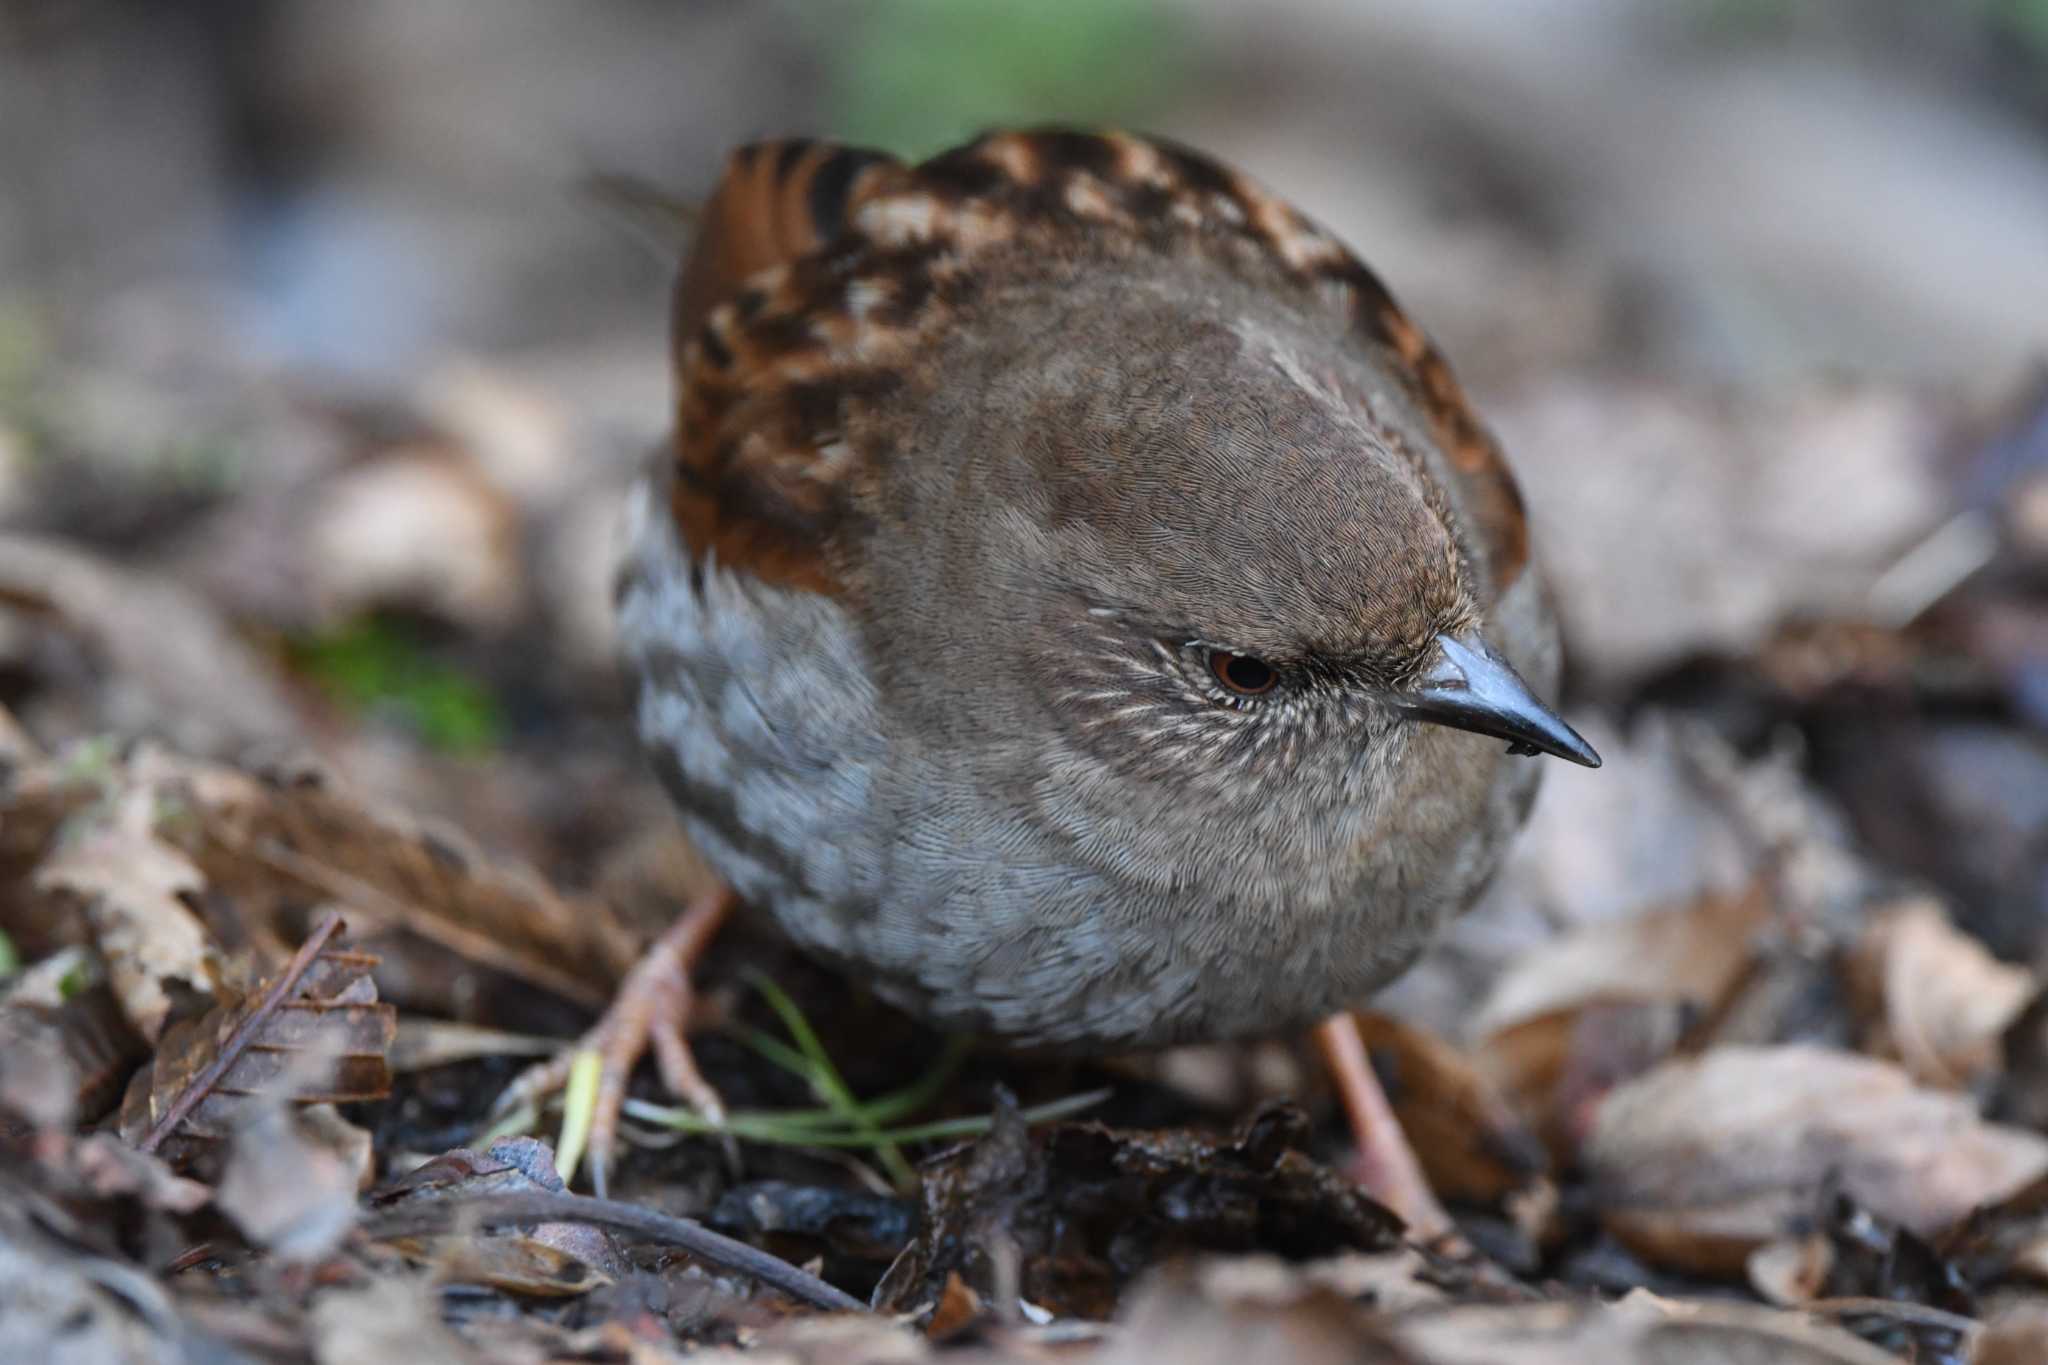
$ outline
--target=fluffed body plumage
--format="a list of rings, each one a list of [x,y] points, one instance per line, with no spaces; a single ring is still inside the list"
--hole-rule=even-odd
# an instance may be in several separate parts
[[[1404,968],[1485,885],[1532,798],[1540,769],[1503,751],[1521,721],[1480,734],[1419,718],[1414,696],[1440,697],[1448,640],[1468,642],[1546,695],[1557,681],[1557,638],[1509,472],[1433,349],[1351,254],[1280,202],[1205,157],[1124,135],[997,134],[917,167],[825,144],[771,144],[737,153],[677,293],[677,439],[637,492],[618,614],[643,739],[696,844],[736,891],[803,945],[934,1021],[1035,1045],[1120,1048],[1284,1032],[1363,1000]]]

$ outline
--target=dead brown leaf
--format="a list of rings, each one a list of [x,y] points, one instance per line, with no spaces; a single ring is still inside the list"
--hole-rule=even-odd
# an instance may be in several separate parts
[[[1595,1201],[1609,1229],[1652,1263],[1713,1275],[1738,1276],[1753,1252],[1814,1212],[1817,1194],[1832,1175],[1859,1205],[1924,1236],[1940,1230],[1977,1205],[2004,1196],[2048,1169],[2048,1137],[1985,1123],[1962,1097],[1917,1087],[1900,1068],[1884,1062],[1809,1045],[1756,1048],[1727,1047],[1669,1061],[1605,1097],[1582,1155]]]
[[[179,967],[178,947],[190,958],[204,940],[162,906],[203,886],[238,911],[237,928],[256,942],[278,943],[280,915],[328,901],[345,904],[356,923],[410,935],[571,1001],[599,1008],[638,953],[640,939],[602,899],[564,897],[530,869],[483,852],[461,835],[352,795],[323,773],[301,767],[253,773],[143,745],[124,757],[100,756],[88,773],[75,756],[51,760],[15,774],[0,793],[0,871],[24,876],[45,853],[61,821],[107,790],[118,794],[110,812],[91,826],[95,844],[55,855],[52,887],[74,896],[129,888],[126,904],[140,902],[152,913],[140,921],[162,938],[116,943],[142,982],[150,962]],[[0,927],[12,931],[23,907],[12,906],[0,886]],[[136,1007],[159,1022],[171,1005],[150,995]],[[31,941],[53,937],[32,924]],[[144,822],[151,813],[164,814],[152,831]]]
[[[379,1002],[368,973],[375,959],[331,949],[324,951],[301,980],[295,993],[259,1023],[234,1060],[160,1149],[174,1165],[185,1166],[204,1157],[211,1159],[232,1130],[243,1101],[258,1094],[303,1104],[342,1103],[382,1098],[391,1088],[387,1054],[395,1029],[395,1010]],[[120,1131],[129,1141],[140,1141],[217,1056],[243,1019],[254,1014],[264,993],[261,988],[242,999],[167,1030],[153,1059],[131,1080],[120,1114]]]
[[[1847,976],[1865,1027],[1862,1049],[1874,1055],[1897,1059],[1913,1078],[1926,1085],[1965,1090],[1989,1078],[2000,1066],[2000,1037],[2034,994],[2033,976],[2023,968],[1998,961],[1976,940],[1955,927],[1933,900],[1916,899],[1876,913],[1848,956]]]
[[[1840,1330],[1791,1313],[1743,1305],[1681,1303],[1638,1292],[1617,1304],[1578,1302],[1448,1305],[1411,1311],[1375,1312],[1334,1286],[1323,1263],[1290,1267],[1262,1260],[1219,1259],[1168,1268],[1149,1277],[1131,1293],[1111,1341],[1095,1359],[1105,1365],[1174,1361],[1178,1365],[1240,1365],[1251,1360],[1307,1365],[1351,1361],[1381,1365],[1730,1365],[1897,1365],[1896,1358]]]
[[[1709,892],[1684,905],[1585,927],[1522,955],[1503,973],[1477,1014],[1476,1066],[1537,1128],[1558,1160],[1570,1161],[1600,1094],[1660,1060],[1677,1046],[1690,1016],[1724,997],[1756,959],[1756,938],[1774,913],[1769,893],[1761,880],[1741,893]]]
[[[127,1019],[145,1042],[157,1043],[174,1011],[184,1013],[215,1000],[222,986],[222,962],[216,944],[184,899],[204,889],[204,878],[188,858],[156,836],[156,797],[147,786],[127,786],[68,831],[34,875],[37,890],[64,896],[81,908]]]
[[[99,1118],[117,1102],[128,1077],[147,1052],[147,1045],[134,1033],[110,988],[103,983],[87,986],[49,1005],[29,997],[19,981],[0,1008],[0,1109],[48,1130]]]
[[[1476,1056],[1484,1071],[1536,1127],[1558,1167],[1571,1165],[1605,1093],[1671,1055],[1684,1035],[1687,1012],[1681,1001],[1639,1001],[1592,1004],[1542,1015],[1510,1027],[1487,1039]]]
[[[1183,1365],[1240,1365],[1252,1361],[1287,1362],[1291,1365],[1425,1365],[1425,1358],[1398,1345],[1391,1332],[1352,1300],[1310,1281],[1296,1280],[1258,1294],[1224,1296],[1213,1266],[1183,1266],[1160,1271],[1132,1291],[1123,1309],[1119,1329],[1096,1357],[1097,1365],[1145,1365],[1168,1360]]]
[[[1543,1304],[1496,1308],[1467,1306],[1402,1322],[1398,1338],[1417,1365],[1616,1365],[1872,1365],[1898,1365],[1897,1358],[1843,1331],[1791,1313],[1737,1304],[1675,1302],[1637,1291],[1617,1304]]]
[[[240,641],[209,602],[168,577],[130,570],[69,543],[19,534],[0,534],[0,609],[10,608],[83,640],[120,682],[99,699],[98,727],[124,733],[148,732],[168,736],[182,747],[199,752],[222,752],[292,737],[298,730],[298,717],[275,675]]]
[[[486,854],[461,834],[353,796],[328,775],[313,769],[275,770],[254,776],[185,764],[188,781],[211,776],[216,793],[198,802],[203,818],[193,856],[214,885],[264,903],[285,893],[345,904],[357,921],[402,931],[449,949],[467,961],[495,969],[577,1003],[601,1007],[638,953],[639,941],[603,902],[565,897],[528,868]]]
[[[505,627],[521,608],[518,508],[476,468],[467,451],[444,441],[429,439],[394,446],[325,480],[303,504],[297,542],[305,555],[302,568],[313,589],[316,611],[331,621],[381,606],[426,611],[482,632]]]
[[[192,1358],[167,1295],[153,1280],[120,1261],[88,1254],[52,1234],[32,1218],[18,1192],[0,1200],[0,1360],[68,1362],[113,1361],[177,1365]]]
[[[1028,1132],[1011,1112],[982,1140],[928,1161],[923,1169],[924,1227],[877,1289],[877,1304],[886,1311],[922,1311],[939,1302],[954,1271],[997,1313],[1009,1312],[1018,1296],[1062,1316],[1108,1318],[1127,1279],[1175,1255],[1204,1251],[1268,1251],[1303,1259],[1349,1250],[1384,1250],[1394,1245],[1396,1222],[1346,1178],[1303,1155],[1307,1121],[1298,1111],[1277,1107],[1256,1116],[1231,1138],[1219,1138],[1188,1130],[1124,1131],[1093,1123],[1070,1123]]]
[[[294,1112],[278,1101],[259,1101],[243,1107],[215,1201],[255,1245],[288,1262],[314,1263],[332,1252],[355,1222],[358,1193],[373,1170],[369,1134],[342,1119],[331,1106],[321,1105]]]
[[[390,1365],[398,1360],[418,1365],[482,1365],[487,1357],[461,1340],[444,1324],[433,1294],[419,1281],[384,1276],[358,1288],[326,1292],[314,1301],[310,1315],[314,1358],[322,1365]]]
[[[1993,1318],[1974,1341],[1968,1359],[1969,1365],[2038,1365],[2048,1358],[2048,1305],[2037,1302],[2017,1305]]]

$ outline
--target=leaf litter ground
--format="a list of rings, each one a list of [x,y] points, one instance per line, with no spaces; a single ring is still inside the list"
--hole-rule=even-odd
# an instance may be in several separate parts
[[[500,480],[487,435],[529,422],[583,452],[543,384],[469,372],[463,382],[504,409],[472,432],[330,404],[266,407],[256,438],[316,454],[122,519],[150,530],[115,549],[77,533],[75,499],[0,537],[0,922],[11,960],[0,1021],[0,1358],[667,1361],[1547,1361],[1992,1362],[2048,1359],[2048,926],[2048,522],[2048,429],[2038,394],[1987,415],[1876,388],[1712,401],[1648,385],[1569,383],[1503,404],[1531,488],[1569,498],[1594,429],[1609,460],[1640,431],[1685,468],[1705,508],[1683,526],[1636,528],[1697,574],[1616,597],[1611,566],[1645,552],[1620,518],[1556,566],[1576,663],[1573,699],[1610,762],[1598,775],[1557,771],[1496,889],[1363,1023],[1376,1065],[1464,1244],[1423,1248],[1351,1185],[1340,1115],[1296,1041],[1090,1062],[1020,1056],[926,1031],[742,921],[705,962],[696,1050],[728,1113],[714,1123],[638,1083],[610,1201],[578,1192],[574,1112],[493,1113],[508,1080],[586,1025],[662,919],[707,884],[634,756],[604,649],[602,520],[635,456],[614,438],[576,479]],[[1838,505],[1796,535],[1756,517],[1759,430],[1782,442],[1775,489],[1838,478],[1841,449],[1862,451],[1880,510]],[[377,536],[397,500],[447,535]],[[1726,600],[1696,601],[1718,555],[1729,562]],[[1941,568],[1959,525],[1988,551]]]

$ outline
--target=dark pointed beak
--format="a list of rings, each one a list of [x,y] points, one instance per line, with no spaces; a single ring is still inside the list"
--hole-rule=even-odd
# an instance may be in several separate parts
[[[1414,688],[1390,700],[1419,719],[1506,740],[1512,753],[1531,755],[1545,753],[1596,769],[1602,762],[1592,747],[1555,713],[1539,701],[1515,670],[1476,634],[1460,637],[1438,636],[1439,659]]]

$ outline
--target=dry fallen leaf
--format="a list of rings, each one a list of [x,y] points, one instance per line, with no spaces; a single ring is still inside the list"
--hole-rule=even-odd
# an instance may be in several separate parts
[[[1402,1322],[1398,1338],[1416,1365],[1672,1365],[1898,1365],[1897,1358],[1843,1331],[1791,1313],[1737,1304],[1679,1303],[1637,1290],[1616,1305],[1563,1303],[1459,1308]]]
[[[1365,1196],[1351,1180],[1303,1155],[1308,1123],[1298,1111],[1278,1106],[1255,1115],[1228,1139],[1184,1129],[1136,1131],[1077,1121],[1029,1131],[1011,1109],[977,1142],[934,1157],[922,1166],[923,1229],[885,1275],[874,1300],[885,1311],[923,1311],[940,1301],[953,1271],[999,1313],[1018,1295],[1063,1317],[1108,1318],[1128,1278],[1149,1265],[1196,1251],[1265,1251],[1305,1259],[1347,1250],[1385,1250],[1397,1244],[1396,1219]]]
[[[344,1103],[379,1099],[389,1093],[391,1077],[386,1056],[395,1030],[395,1010],[379,1002],[368,973],[375,959],[330,948],[319,955],[291,995],[256,1026],[228,1067],[160,1148],[173,1165],[183,1166],[214,1152],[233,1129],[244,1100],[253,1095],[287,1098],[298,1104]],[[258,1010],[268,983],[243,999],[167,1030],[154,1057],[132,1079],[121,1108],[120,1129],[126,1140],[140,1141],[217,1058],[238,1025]]]
[[[44,860],[33,881],[38,890],[71,898],[83,911],[126,1017],[143,1040],[157,1042],[174,1010],[185,1011],[215,999],[221,986],[222,960],[213,939],[183,899],[204,889],[204,878],[189,859],[156,836],[157,795],[147,784],[121,787],[110,801],[90,812]]]
[[[1098,1365],[1138,1365],[1167,1360],[1180,1365],[1233,1365],[1269,1361],[1300,1365],[1345,1362],[1387,1365],[1732,1365],[1897,1365],[1896,1358],[1840,1330],[1791,1313],[1734,1304],[1689,1304],[1663,1300],[1639,1291],[1617,1304],[1566,1302],[1449,1306],[1375,1313],[1333,1285],[1324,1262],[1291,1267],[1265,1261],[1245,1262],[1223,1259],[1167,1268],[1148,1277],[1127,1297],[1115,1335],[1096,1358]]]
[[[1751,1253],[1815,1211],[1817,1195],[1831,1175],[1857,1204],[1924,1237],[1943,1229],[1977,1205],[2006,1195],[2048,1169],[2048,1137],[1983,1122],[1967,1099],[1917,1086],[1899,1067],[1885,1062],[1814,1046],[1719,1047],[1699,1056],[1674,1059],[1607,1095],[1582,1153],[1596,1207],[1613,1233],[1651,1263],[1709,1274],[1740,1276]]]
[[[95,782],[80,781],[77,758],[57,758],[13,774],[0,791],[0,872],[26,876],[61,823],[104,789],[124,794],[114,809],[126,823],[104,833],[109,841],[55,862],[54,889],[131,888],[130,900],[152,912],[141,923],[167,936],[182,925],[162,904],[203,886],[239,910],[241,927],[254,938],[276,938],[268,928],[279,912],[331,900],[345,905],[359,927],[399,930],[572,1001],[599,1009],[638,954],[639,939],[603,899],[565,897],[527,867],[489,855],[461,835],[352,794],[321,772],[300,767],[257,773],[186,758],[147,743],[123,758],[101,758]],[[180,939],[134,945],[175,964],[174,946],[194,951],[189,931]],[[147,811],[175,812],[154,832],[140,825]],[[16,917],[0,895],[7,929]],[[150,1014],[167,1005],[146,1000]]]
[[[1997,960],[1976,940],[1955,927],[1934,902],[1919,898],[1876,913],[1848,956],[1848,978],[1866,1024],[1863,1051],[1898,1060],[1910,1075],[1926,1085],[1965,1090],[1988,1078],[2000,1066],[2000,1037],[2026,1005],[2035,988],[2031,972]]]
[[[1571,1162],[1601,1095],[1672,1053],[1696,1012],[1723,1000],[1758,960],[1757,941],[1775,908],[1763,881],[1739,893],[1708,892],[1683,905],[1582,928],[1520,956],[1504,973],[1478,1012],[1475,1064],[1535,1127],[1560,1163]]]
[[[215,1202],[255,1245],[288,1262],[313,1263],[330,1254],[355,1222],[358,1193],[372,1170],[370,1135],[343,1120],[331,1106],[316,1106],[297,1112],[274,1100],[247,1105],[237,1125]]]
[[[1972,1345],[1967,1365],[2038,1365],[2048,1358],[2048,1304],[2033,1302],[2017,1305],[1998,1315],[1986,1324]]]
[[[342,619],[371,608],[392,606],[430,612],[482,632],[505,628],[521,607],[517,507],[485,478],[462,449],[431,440],[394,447],[325,481],[307,502],[299,534],[319,610],[330,619]]]
[[[0,1006],[0,1109],[43,1129],[61,1128],[77,1120],[94,1121],[115,1104],[130,1073],[147,1053],[147,1046],[133,1031],[109,987],[102,983],[87,986],[50,1005],[26,999],[17,987]]]
[[[1603,680],[1622,680],[1708,649],[1742,650],[1789,616],[1853,615],[1867,606],[1867,592],[1902,549],[1933,528],[1946,501],[1932,457],[1955,418],[1945,405],[1896,385],[1826,385],[1738,395],[1658,382],[1572,375],[1501,395],[1488,410],[1525,479],[1536,521],[1574,530],[1544,540],[1546,565],[1560,594],[1574,665]]]
[[[602,901],[565,897],[527,867],[488,855],[460,833],[357,798],[323,772],[303,768],[253,775],[188,763],[183,768],[187,784],[207,781],[210,792],[196,801],[204,841],[192,852],[213,885],[262,901],[288,891],[302,903],[308,894],[346,905],[359,926],[402,930],[569,1000],[600,1008],[638,953],[639,941]]]
[[[385,1275],[359,1288],[331,1290],[315,1298],[310,1313],[314,1358],[322,1365],[387,1365],[400,1360],[412,1365],[481,1365],[487,1357],[461,1340],[444,1324],[434,1295],[422,1282]]]
[[[299,730],[295,710],[274,673],[239,640],[210,603],[167,576],[135,571],[58,540],[0,533],[0,606],[22,611],[84,641],[120,683],[97,698],[99,727],[129,734],[146,732],[170,737],[182,747],[201,752],[230,752],[245,745],[287,739]]]
[[[121,1262],[89,1255],[44,1229],[30,1213],[20,1193],[10,1190],[0,1201],[0,1360],[74,1363],[112,1361],[177,1365],[192,1359],[192,1353],[182,1341],[169,1297],[153,1280]]]
[[[1751,956],[1751,937],[1768,922],[1773,907],[1765,887],[1759,883],[1740,893],[1709,893],[1683,906],[1646,913],[1627,920],[1590,926],[1524,954],[1498,979],[1476,1015],[1474,1033],[1485,1038],[1539,1017],[1595,1003],[1653,1000],[1686,1000],[1705,1005],[1721,997]]]

